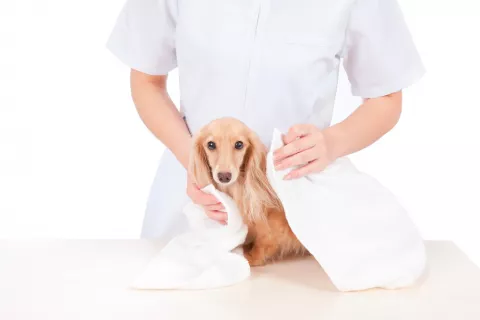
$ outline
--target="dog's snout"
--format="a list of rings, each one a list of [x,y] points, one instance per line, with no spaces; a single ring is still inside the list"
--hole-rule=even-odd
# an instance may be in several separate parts
[[[232,174],[229,172],[219,172],[218,174],[218,178],[220,182],[225,183],[226,183],[230,182],[232,178]]]

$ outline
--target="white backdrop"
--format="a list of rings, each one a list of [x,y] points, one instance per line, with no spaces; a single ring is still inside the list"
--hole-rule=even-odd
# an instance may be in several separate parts
[[[52,238],[138,238],[146,200],[158,161],[164,148],[145,128],[137,115],[130,98],[128,70],[105,49],[105,43],[123,2],[116,0],[95,1],[43,0],[0,0],[0,237],[15,238],[47,237]],[[425,239],[452,239],[480,266],[480,186],[479,124],[478,77],[480,73],[480,43],[477,38],[480,27],[480,5],[477,1],[399,0],[427,69],[427,74],[422,81],[405,92],[404,111],[400,123],[394,130],[372,147],[352,156],[359,168],[373,175],[394,192],[409,210]],[[347,78],[342,73],[335,117],[337,121],[353,110],[359,102],[350,97]],[[169,91],[176,102],[179,98],[177,74],[173,72],[169,82]]]

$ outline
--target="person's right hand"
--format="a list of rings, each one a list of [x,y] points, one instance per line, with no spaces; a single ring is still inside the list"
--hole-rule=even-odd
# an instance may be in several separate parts
[[[213,195],[203,192],[199,186],[197,186],[189,174],[187,180],[187,194],[195,204],[199,205],[203,207],[208,217],[219,222],[223,224],[227,224],[227,214],[224,207],[222,203],[217,200]]]

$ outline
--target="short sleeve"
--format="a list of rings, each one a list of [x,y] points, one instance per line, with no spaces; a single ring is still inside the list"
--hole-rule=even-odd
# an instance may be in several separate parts
[[[175,32],[177,16],[177,7],[176,0],[127,0],[122,9],[117,19],[113,29],[107,42],[107,48],[119,59],[131,68],[152,75],[164,75],[177,67],[175,47]]]
[[[346,37],[343,59],[344,67],[351,85],[352,95],[364,98],[372,98],[387,95],[406,88],[422,77],[425,72],[423,64],[411,36],[400,7],[396,0],[357,0],[352,10]]]

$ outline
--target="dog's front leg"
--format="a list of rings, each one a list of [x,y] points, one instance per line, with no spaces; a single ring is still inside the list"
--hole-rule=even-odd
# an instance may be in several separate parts
[[[267,223],[263,223],[261,224],[257,224],[255,231],[256,235],[252,245],[244,247],[244,255],[247,260],[251,266],[260,266],[265,265],[267,261],[271,260],[276,254],[278,250],[278,245],[275,240]]]

